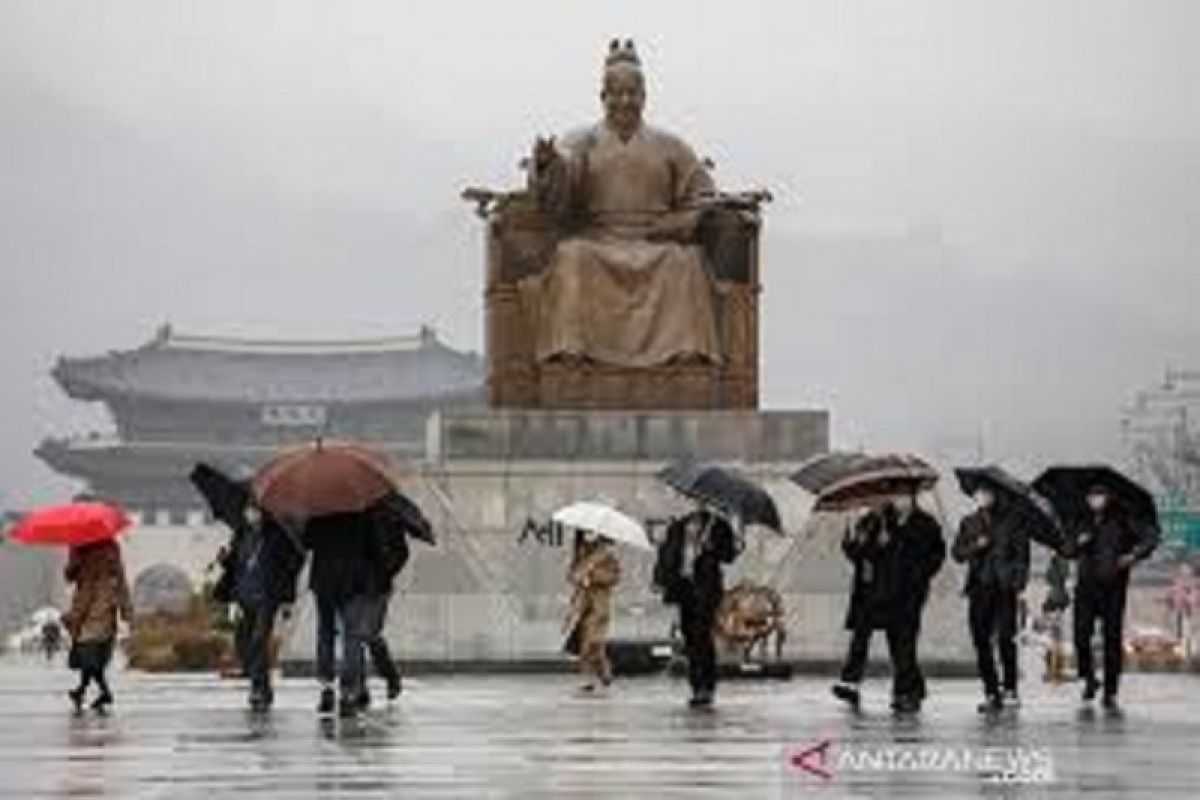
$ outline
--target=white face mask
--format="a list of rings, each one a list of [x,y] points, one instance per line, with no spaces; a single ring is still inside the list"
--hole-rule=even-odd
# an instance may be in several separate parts
[[[984,489],[980,489],[974,494],[974,498],[979,508],[984,509],[992,507],[995,501],[995,496],[990,490]]]
[[[1094,512],[1100,512],[1106,508],[1108,504],[1108,498],[1106,494],[1102,493],[1092,493],[1087,496],[1087,503],[1090,509]]]
[[[915,504],[914,499],[910,496],[905,495],[894,498],[893,504],[897,512],[902,515],[910,513],[914,508]]]

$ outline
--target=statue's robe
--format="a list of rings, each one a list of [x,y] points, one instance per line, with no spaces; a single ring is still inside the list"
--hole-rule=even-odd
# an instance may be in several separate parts
[[[675,136],[643,125],[624,142],[605,122],[566,138],[558,146],[562,157],[531,180],[540,204],[571,225],[570,234],[558,241],[546,269],[522,283],[522,299],[535,325],[536,357],[543,361],[563,357],[582,358],[603,364],[643,368],[680,360],[719,363],[720,357],[714,309],[714,286],[699,247],[688,242],[653,240],[648,236],[656,223],[689,214],[699,217],[698,205],[713,192],[712,180],[690,147]]]

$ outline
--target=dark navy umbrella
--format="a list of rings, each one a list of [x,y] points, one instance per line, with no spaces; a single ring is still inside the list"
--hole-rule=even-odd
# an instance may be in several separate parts
[[[1129,516],[1133,522],[1159,530],[1157,509],[1152,495],[1144,488],[1109,465],[1099,465],[1055,466],[1044,471],[1033,483],[1033,487],[1050,501],[1061,519],[1069,523],[1089,518],[1090,512],[1087,505],[1087,494],[1092,487],[1102,487],[1108,490],[1116,502]]]
[[[769,494],[754,482],[732,470],[713,464],[684,460],[670,464],[656,475],[659,479],[687,497],[711,505],[726,515],[747,524],[759,524],[782,534],[781,523],[777,507]]]
[[[965,495],[973,495],[981,488],[989,488],[1006,505],[1024,516],[1030,537],[1042,544],[1052,548],[1060,547],[1063,540],[1062,529],[1052,504],[1029,485],[1018,479],[1000,467],[993,465],[986,466],[955,468],[955,475]]]
[[[208,504],[215,519],[219,520],[236,532],[247,526],[246,512],[251,500],[249,483],[231,478],[219,470],[206,463],[197,463],[189,475],[190,481]]]

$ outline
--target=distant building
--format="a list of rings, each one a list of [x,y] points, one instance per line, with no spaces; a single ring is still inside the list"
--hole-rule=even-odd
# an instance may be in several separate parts
[[[72,399],[105,403],[114,423],[115,433],[46,439],[35,453],[57,472],[84,481],[87,493],[120,502],[135,512],[164,512],[178,522],[201,505],[185,477],[195,462],[203,460],[236,474],[247,474],[281,446],[322,437],[367,440],[402,457],[419,457],[424,453],[426,420],[433,410],[475,408],[484,404],[484,369],[481,357],[445,346],[428,327],[413,337],[335,341],[275,341],[180,335],[165,325],[150,342],[134,349],[93,357],[59,359],[51,374]]]

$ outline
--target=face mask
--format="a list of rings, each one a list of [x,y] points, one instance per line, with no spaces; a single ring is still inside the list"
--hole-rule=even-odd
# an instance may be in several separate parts
[[[1099,512],[1105,509],[1108,503],[1108,496],[1102,493],[1095,493],[1087,495],[1087,503],[1090,509],[1094,512]]]
[[[986,509],[992,507],[995,501],[995,498],[992,492],[987,490],[980,490],[975,493],[974,498],[978,506],[982,509]]]
[[[897,512],[902,515],[907,514],[913,510],[914,506],[914,501],[912,497],[906,496],[902,496],[894,499],[893,504]]]

